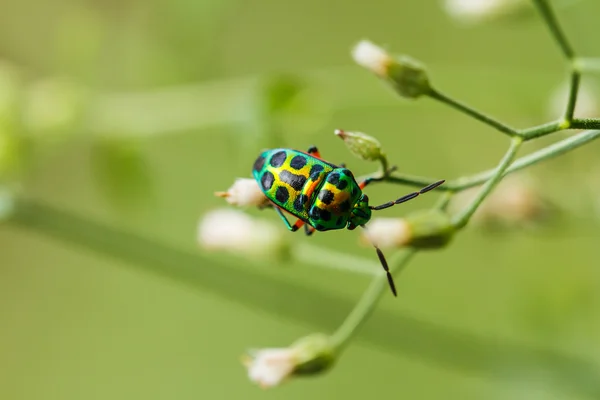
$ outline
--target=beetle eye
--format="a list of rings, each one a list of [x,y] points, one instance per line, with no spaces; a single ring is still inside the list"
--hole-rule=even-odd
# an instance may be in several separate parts
[[[361,201],[364,202],[368,202],[369,200],[368,196],[363,194]]]

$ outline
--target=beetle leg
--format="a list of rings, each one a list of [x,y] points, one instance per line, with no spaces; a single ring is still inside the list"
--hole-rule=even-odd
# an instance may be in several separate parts
[[[299,219],[292,225],[286,217],[283,212],[279,207],[275,206],[274,207],[274,208],[278,213],[280,217],[283,221],[288,229],[293,232],[297,231],[300,228],[305,224],[305,222]]]
[[[384,180],[384,177],[372,177],[366,179],[360,183],[359,182],[359,187],[361,190],[365,188],[366,186],[372,182],[380,181]],[[395,171],[397,168],[398,167],[394,166],[390,168],[387,173],[388,175]]]
[[[307,236],[311,236],[315,231],[315,228],[307,224],[304,224],[305,233]],[[299,220],[297,221],[304,222],[300,220]]]
[[[317,147],[313,145],[314,146],[310,146],[307,152],[308,154],[317,158],[321,159],[321,156],[319,151]]]

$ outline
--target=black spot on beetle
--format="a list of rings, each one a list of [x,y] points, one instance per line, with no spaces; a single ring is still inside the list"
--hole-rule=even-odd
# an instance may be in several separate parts
[[[286,170],[284,170],[279,173],[279,177],[282,182],[286,183],[296,190],[301,190],[306,182],[306,176],[294,174]]]
[[[320,231],[324,231],[326,230],[325,226],[324,226],[320,224],[315,224],[315,226],[314,226],[316,230]]]
[[[328,182],[335,186],[339,183],[339,179],[340,177],[339,173],[335,172],[333,172],[329,174],[327,178],[327,182]]]
[[[329,205],[333,202],[334,198],[334,193],[329,190],[325,189],[323,189],[319,192],[318,196],[319,200],[325,204]]]
[[[342,180],[335,186],[340,190],[344,190],[348,185],[348,181],[346,180]]]
[[[290,166],[295,169],[298,170],[302,169],[307,163],[307,160],[305,156],[299,155],[295,155],[290,162]]]
[[[260,172],[264,165],[266,159],[265,158],[263,155],[260,155],[256,160],[253,166],[253,170],[257,172]]]
[[[305,209],[305,204],[308,200],[307,196],[303,195],[305,194],[299,194],[301,195],[297,196],[294,202],[294,209],[299,213],[304,211]]]
[[[343,202],[342,202],[339,207],[341,212],[346,212],[350,211],[351,207],[351,205],[349,201],[347,200]]]
[[[327,210],[321,209],[320,212],[320,219],[326,221],[330,221],[332,216],[331,212]]]
[[[322,165],[318,164],[314,164],[311,169],[310,172],[310,179],[314,181],[318,179],[319,175],[324,169],[324,168]]]
[[[270,165],[276,168],[281,167],[284,163],[287,157],[287,155],[285,151],[279,151],[272,156],[270,160]]]
[[[289,193],[288,189],[280,185],[277,189],[275,196],[276,200],[282,204],[286,203],[289,198]]]
[[[261,183],[263,188],[263,190],[268,191],[272,187],[274,180],[274,176],[271,172],[267,171],[262,175],[261,179]]]

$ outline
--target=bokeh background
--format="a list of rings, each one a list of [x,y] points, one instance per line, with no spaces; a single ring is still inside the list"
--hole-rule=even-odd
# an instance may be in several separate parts
[[[524,198],[545,206],[543,217],[531,221],[529,212],[505,225],[501,217],[515,212],[501,200],[494,225],[482,218],[463,233],[444,251],[419,254],[397,281],[399,297],[384,296],[374,315],[334,368],[324,376],[296,380],[267,393],[251,384],[239,359],[248,347],[282,347],[313,331],[332,332],[341,323],[368,284],[369,277],[280,256],[261,259],[204,249],[196,241],[197,222],[210,210],[228,206],[212,192],[229,188],[235,177],[246,177],[259,150],[277,145],[303,149],[314,143],[332,162],[346,162],[358,175],[375,171],[377,166],[353,157],[333,132],[336,128],[366,132],[379,138],[392,163],[404,172],[449,179],[493,167],[508,146],[505,136],[432,100],[405,101],[351,61],[350,48],[364,37],[425,62],[436,87],[519,128],[539,124],[560,116],[553,99],[567,78],[565,64],[541,20],[533,12],[474,25],[459,24],[438,1],[308,1],[162,0],[139,1],[57,0],[2,0],[0,16],[0,169],[4,194],[16,189],[23,205],[17,215],[0,224],[0,397],[4,399],[275,399],[397,397],[417,399],[583,399],[600,397],[600,278],[598,245],[600,238],[600,166],[597,143],[531,169]],[[580,1],[567,7],[557,3],[562,23],[580,55],[598,55],[598,2]],[[247,211],[280,227],[292,245],[306,243],[373,260],[372,248],[358,246],[357,232],[331,232],[308,237],[287,233],[274,213]],[[369,188],[369,198],[381,203],[407,192],[409,188],[380,183]],[[398,216],[432,205],[438,195],[432,194],[388,211],[385,216]],[[594,113],[594,76],[584,76],[587,112]],[[530,152],[558,136],[524,146]]]

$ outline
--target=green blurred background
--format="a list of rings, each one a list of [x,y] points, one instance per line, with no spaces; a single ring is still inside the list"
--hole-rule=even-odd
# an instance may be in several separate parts
[[[0,399],[67,399],[366,398],[370,396],[419,399],[600,399],[600,275],[598,256],[600,233],[600,166],[597,143],[532,169],[540,195],[552,205],[552,217],[527,228],[494,229],[481,225],[468,227],[447,250],[419,255],[397,281],[399,298],[385,295],[373,317],[334,368],[324,376],[298,380],[266,393],[250,383],[239,359],[248,347],[282,347],[313,331],[332,332],[341,323],[368,284],[368,277],[286,259],[248,260],[241,256],[201,250],[196,242],[197,221],[211,209],[227,206],[212,192],[227,189],[236,177],[246,177],[259,150],[276,145],[302,149],[317,143],[325,159],[347,163],[358,175],[374,171],[378,166],[354,158],[332,131],[337,128],[366,132],[379,138],[392,163],[409,173],[449,179],[493,167],[508,145],[505,136],[431,100],[402,101],[370,74],[353,65],[349,49],[364,37],[425,62],[436,87],[519,128],[539,124],[560,116],[547,110],[552,96],[566,78],[565,65],[541,20],[534,13],[470,27],[454,23],[438,1],[294,1],[174,0],[128,1],[68,0],[3,0],[0,15],[1,177],[7,187],[17,187],[29,206],[21,216],[0,226]],[[560,11],[562,23],[580,55],[598,55],[598,2],[582,1]],[[372,249],[357,246],[357,232],[331,232],[307,238],[300,233],[289,237],[373,260]],[[402,195],[410,188],[383,184],[368,189],[377,204]],[[436,194],[385,212],[385,216],[398,216],[434,203]],[[274,213],[248,211],[281,227]],[[592,89],[597,82],[586,75],[583,85]]]

